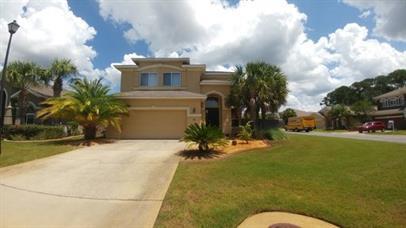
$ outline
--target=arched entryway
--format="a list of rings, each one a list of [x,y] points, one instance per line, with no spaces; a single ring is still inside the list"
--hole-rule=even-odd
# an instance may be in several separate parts
[[[208,125],[220,128],[221,120],[221,112],[220,114],[221,107],[221,103],[219,97],[215,95],[211,95],[206,99],[205,106],[205,117],[206,125]]]

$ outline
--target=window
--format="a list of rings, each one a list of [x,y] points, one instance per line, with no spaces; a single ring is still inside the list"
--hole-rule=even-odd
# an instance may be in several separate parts
[[[26,116],[26,122],[24,123],[29,124],[34,124],[35,117],[35,113],[27,113]]]
[[[176,73],[165,73],[163,74],[164,80],[164,86],[170,86],[177,87],[181,86],[181,75],[182,74],[174,72]]]
[[[148,72],[150,73],[141,73],[141,80],[140,85],[143,86],[153,87],[158,85],[158,78],[156,73],[152,73]]]

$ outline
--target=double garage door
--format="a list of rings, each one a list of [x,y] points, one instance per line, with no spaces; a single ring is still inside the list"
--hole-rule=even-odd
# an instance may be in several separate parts
[[[182,137],[187,124],[186,114],[186,110],[130,110],[129,115],[122,120],[122,129],[121,138],[134,139],[178,139]]]

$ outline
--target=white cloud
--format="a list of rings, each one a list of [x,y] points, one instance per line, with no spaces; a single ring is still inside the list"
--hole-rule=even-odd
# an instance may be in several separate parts
[[[189,56],[198,62],[203,62],[211,66],[228,64],[243,63],[247,59],[262,59],[276,63],[283,62],[290,50],[304,30],[303,23],[306,19],[305,15],[299,12],[295,6],[283,0],[269,1],[265,0],[249,1],[242,1],[235,6],[231,7],[219,0],[207,1],[179,1],[168,3],[160,1],[148,1],[114,2],[106,0],[99,0],[100,6],[100,12],[103,17],[118,23],[129,23],[131,27],[124,35],[128,40],[135,41],[142,39],[149,43],[152,51],[156,56],[167,56],[175,51],[181,56]]]
[[[337,30],[333,33],[321,38],[316,43],[309,39],[305,39],[297,44],[286,61],[282,66],[282,68],[289,78],[291,95],[288,99],[288,106],[295,107],[301,107],[316,110],[320,107],[319,103],[326,93],[341,85],[348,85],[354,82],[367,78],[374,77],[381,74],[386,74],[396,69],[403,68],[406,66],[406,52],[400,52],[387,43],[368,38],[368,29],[355,23],[351,23]]]
[[[363,11],[359,16],[361,18],[366,18],[370,16],[371,15],[371,11],[369,10],[365,10],[367,11]]]
[[[300,12],[293,4],[288,4],[285,0],[273,1],[258,0],[254,1],[242,1],[234,6],[229,6],[222,1],[181,1],[173,6],[168,4],[161,8],[156,1],[123,2],[115,3],[104,0],[99,0],[101,14],[107,19],[117,23],[129,23],[131,28],[123,35],[132,41],[143,40],[149,43],[152,52],[155,56],[190,57],[194,63],[206,63],[211,70],[232,70],[234,65],[260,59],[280,66],[288,77],[290,93],[287,106],[309,110],[317,110],[321,108],[319,104],[326,93],[338,86],[381,74],[385,74],[402,67],[406,66],[406,52],[401,52],[395,49],[389,44],[368,37],[368,29],[357,24],[348,24],[329,35],[314,41],[307,37],[305,29],[306,15]],[[187,10],[186,17],[176,16],[166,11],[179,11],[179,9]]]
[[[69,58],[78,68],[81,73],[87,73],[93,70],[92,60],[96,55],[96,51],[86,43],[93,39],[96,34],[96,30],[79,17],[75,16],[65,0],[50,0],[46,1],[38,0],[28,0],[24,1],[0,1],[0,31],[5,31],[0,33],[0,57],[4,56],[9,35],[7,25],[11,21],[16,19],[20,27],[16,34],[13,37],[12,48],[10,52],[10,61],[19,60],[33,61],[39,64],[46,66],[55,58]]]
[[[405,25],[406,17],[406,1],[402,0],[367,0],[369,1],[361,0],[344,0],[344,2],[361,10],[367,12],[371,9],[374,13],[374,18],[376,22],[376,25],[373,32],[389,40],[393,40],[406,41],[406,23]]]

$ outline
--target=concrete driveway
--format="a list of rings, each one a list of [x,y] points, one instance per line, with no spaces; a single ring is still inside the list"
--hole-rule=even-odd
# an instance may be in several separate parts
[[[333,133],[315,132],[287,132],[290,134],[298,134],[307,135],[318,136],[329,137],[346,138],[363,140],[380,141],[385,142],[402,143],[406,144],[406,136],[400,135],[389,135],[375,134],[371,133],[369,134],[365,133],[351,132]]]
[[[47,158],[0,169],[0,227],[152,227],[157,216],[163,200],[178,164],[179,160],[175,153],[184,148],[184,144],[174,140],[125,140],[114,143],[95,146],[81,149]]]

